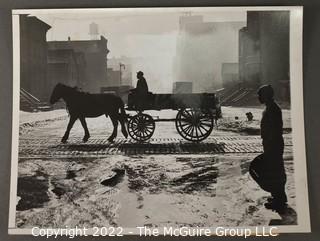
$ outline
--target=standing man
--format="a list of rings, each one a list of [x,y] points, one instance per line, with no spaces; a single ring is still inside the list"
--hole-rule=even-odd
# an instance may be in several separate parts
[[[266,208],[282,213],[285,211],[287,204],[287,197],[285,191],[286,176],[285,172],[283,156],[284,146],[283,134],[282,127],[283,129],[282,113],[280,108],[274,100],[274,92],[271,85],[264,85],[258,89],[258,97],[260,102],[266,106],[262,116],[261,125],[261,135],[264,152],[253,160],[249,170],[252,177],[259,185],[264,190],[271,193],[271,196],[265,204]]]

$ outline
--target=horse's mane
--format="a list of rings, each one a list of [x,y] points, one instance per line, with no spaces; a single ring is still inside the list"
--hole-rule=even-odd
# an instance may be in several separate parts
[[[83,90],[76,86],[74,87],[68,86],[64,84],[61,84],[60,82],[60,86],[61,86],[66,89],[67,89],[67,91],[71,94],[75,93],[84,94],[91,94],[88,92],[84,92]]]
[[[75,96],[80,95],[89,94],[87,93],[86,93],[79,89],[80,88],[76,86],[74,87],[68,86],[64,84],[60,83],[58,83],[57,86],[58,87],[61,89],[63,89],[63,92],[69,96],[71,96],[73,98],[78,98]],[[66,110],[68,114],[69,115],[70,115],[68,103],[66,101]]]

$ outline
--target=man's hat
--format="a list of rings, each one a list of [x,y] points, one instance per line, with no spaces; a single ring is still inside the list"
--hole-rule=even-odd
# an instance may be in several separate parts
[[[143,75],[145,74],[141,71],[138,71],[137,74],[139,75]]]
[[[271,85],[265,85],[261,86],[258,90],[258,94],[261,95],[263,94],[264,95],[268,97],[273,98],[274,94],[274,91]]]

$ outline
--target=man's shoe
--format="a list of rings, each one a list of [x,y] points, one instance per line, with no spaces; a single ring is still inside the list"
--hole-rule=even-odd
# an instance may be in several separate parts
[[[264,204],[265,208],[268,209],[278,212],[280,214],[286,213],[285,212],[287,208],[287,204],[285,203],[280,203],[273,200],[272,202],[268,202]]]

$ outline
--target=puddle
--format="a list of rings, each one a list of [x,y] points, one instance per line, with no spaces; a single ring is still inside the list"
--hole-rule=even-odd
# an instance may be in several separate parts
[[[48,182],[47,176],[40,172],[37,172],[37,174],[33,176],[26,176],[20,177],[18,178],[18,182],[17,195],[21,198],[18,203],[16,207],[17,211],[22,211],[34,208],[38,208],[43,207],[43,204],[49,201],[49,197],[47,193],[49,183]]]
[[[122,178],[122,182],[118,184],[119,192],[112,198],[118,203],[117,222],[116,220],[117,225],[124,227],[135,227],[139,224],[140,224],[143,219],[143,215],[139,212],[141,205],[142,201],[139,197],[136,192],[132,192],[129,188],[129,184],[128,177],[127,175],[123,175]]]

